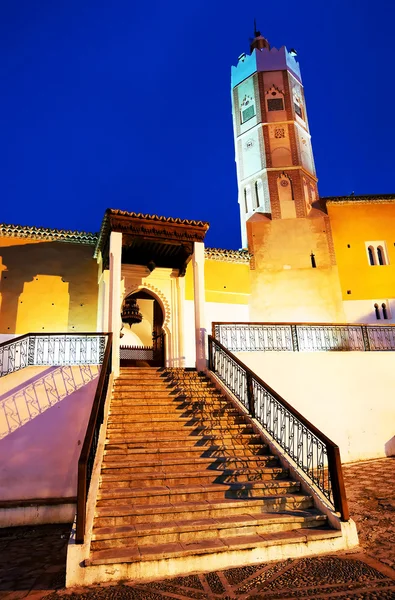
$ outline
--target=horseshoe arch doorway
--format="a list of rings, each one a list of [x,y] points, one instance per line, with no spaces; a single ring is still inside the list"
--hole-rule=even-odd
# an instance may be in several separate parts
[[[126,296],[136,300],[142,317],[142,322],[130,325],[123,323],[121,344],[120,347],[120,367],[132,366],[141,367],[163,367],[165,364],[165,344],[163,327],[164,317],[162,308],[156,297],[144,289]]]

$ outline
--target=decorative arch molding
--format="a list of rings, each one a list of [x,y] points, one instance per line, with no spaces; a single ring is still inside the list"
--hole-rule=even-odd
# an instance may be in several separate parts
[[[162,290],[153,285],[149,283],[145,282],[140,284],[136,286],[136,284],[131,284],[126,287],[125,286],[125,290],[122,301],[128,296],[139,291],[146,291],[152,294],[158,301],[163,311],[163,316],[164,320],[162,326],[168,336],[170,332],[170,325],[171,313],[170,304],[168,300],[164,294]]]

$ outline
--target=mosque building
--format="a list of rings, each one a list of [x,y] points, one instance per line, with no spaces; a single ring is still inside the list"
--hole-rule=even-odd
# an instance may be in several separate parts
[[[68,553],[67,586],[206,570],[205,555],[218,561],[218,568],[351,548],[358,543],[355,525],[348,514],[339,447],[347,462],[395,454],[392,352],[367,352],[368,350],[395,350],[395,195],[319,197],[301,70],[294,49],[275,48],[256,30],[248,54],[241,54],[230,75],[242,247],[239,251],[204,246],[209,222],[133,212],[112,208],[106,209],[99,233],[0,224],[0,526],[71,521],[77,515]],[[233,516],[239,524],[238,500],[256,505],[257,520],[280,512],[267,539],[242,535],[242,528],[224,523]],[[191,535],[191,545],[199,538],[203,551],[171,543],[178,548],[163,561],[165,551],[155,535],[159,530],[150,524],[152,509],[163,495],[165,536]],[[208,509],[206,499],[214,496],[228,544],[212,539],[210,516],[195,539],[195,519]],[[135,538],[126,561],[121,547],[126,529],[146,538],[151,554],[140,560]],[[126,519],[134,493],[138,512],[148,506],[148,519],[143,535]],[[168,523],[174,507],[168,498],[179,498],[176,521]],[[186,497],[200,503],[191,513]],[[266,469],[273,451],[276,467]],[[352,350],[356,352],[313,352],[313,350]],[[304,527],[318,528],[315,536]],[[115,533],[118,546],[110,547]]]

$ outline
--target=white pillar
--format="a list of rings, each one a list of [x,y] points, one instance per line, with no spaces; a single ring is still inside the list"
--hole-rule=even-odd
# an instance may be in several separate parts
[[[206,369],[206,341],[207,333],[205,327],[205,295],[204,272],[204,243],[200,242],[194,242],[193,267],[194,295],[195,330],[196,336],[196,367],[198,371]]]
[[[109,289],[109,312],[108,331],[113,332],[112,369],[115,377],[119,376],[120,370],[120,332],[122,324],[121,321],[121,273],[122,251],[122,233],[111,231],[110,236],[109,260],[110,266]]]
[[[178,367],[185,367],[185,353],[184,334],[185,336],[184,327],[184,313],[185,291],[185,277],[177,277],[177,285],[178,307],[178,333],[179,339],[178,350],[179,354]]]

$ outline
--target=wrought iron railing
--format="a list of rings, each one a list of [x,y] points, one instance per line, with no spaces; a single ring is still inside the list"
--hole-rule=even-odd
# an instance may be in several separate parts
[[[76,530],[76,543],[80,544],[84,542],[86,519],[86,508],[88,493],[99,439],[100,429],[104,419],[104,409],[108,388],[112,362],[111,360],[112,352],[112,333],[109,333],[101,370],[89,420],[80,456],[78,464],[77,503]]]
[[[28,366],[39,366],[52,365],[56,366],[98,364],[103,362],[106,339],[105,334],[99,333],[30,333],[14,338],[0,344],[0,377],[19,370]]]
[[[300,323],[236,323],[214,322],[213,326],[212,335],[232,352],[255,351],[302,351],[306,352],[323,351],[364,351],[395,350],[395,325],[334,324]]]
[[[234,355],[222,344],[212,336],[208,336],[209,360],[209,368],[236,397],[281,447],[340,514],[343,521],[348,521],[349,515],[341,465],[339,448],[328,438],[298,412]]]
[[[162,333],[153,337],[153,346],[143,346],[121,345],[120,348],[120,355],[121,365],[129,363],[131,364],[137,361],[143,361],[148,363],[153,366],[164,366],[165,335],[166,334]]]

